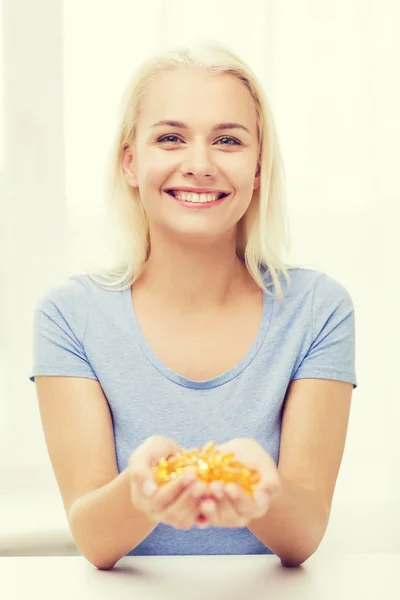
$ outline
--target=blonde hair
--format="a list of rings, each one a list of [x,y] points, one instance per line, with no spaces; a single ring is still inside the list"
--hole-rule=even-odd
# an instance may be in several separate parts
[[[244,261],[249,272],[261,289],[273,297],[268,288],[275,284],[276,298],[281,302],[283,298],[282,287],[278,277],[282,274],[290,288],[289,269],[297,267],[285,264],[282,257],[284,250],[288,250],[290,245],[286,211],[286,201],[284,187],[284,168],[272,113],[261,86],[252,70],[236,55],[218,42],[202,42],[167,50],[149,58],[134,72],[123,95],[120,108],[121,116],[119,128],[111,151],[107,187],[107,196],[112,219],[116,219],[118,231],[119,253],[115,266],[99,272],[101,281],[93,273],[88,274],[97,284],[108,289],[121,290],[131,286],[133,282],[141,273],[149,256],[150,246],[148,219],[142,204],[138,188],[132,188],[125,179],[121,163],[124,149],[135,141],[137,124],[146,87],[152,79],[162,72],[179,68],[200,69],[213,74],[228,74],[236,78],[246,86],[253,100],[256,111],[260,152],[258,165],[260,172],[260,187],[254,191],[249,207],[238,223],[236,253]],[[270,274],[272,281],[265,283],[265,273]]]

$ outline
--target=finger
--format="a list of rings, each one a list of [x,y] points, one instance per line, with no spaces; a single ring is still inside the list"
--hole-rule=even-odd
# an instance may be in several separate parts
[[[149,513],[154,518],[159,513],[174,500],[191,480],[193,480],[193,476],[189,475],[182,475],[161,486],[156,483],[154,479],[152,480],[146,479],[140,483],[134,482],[131,487],[131,496],[133,504],[140,509]],[[150,485],[154,486],[150,489]]]
[[[200,529],[205,529],[212,525],[206,516],[202,513],[198,513],[195,521],[195,525]]]
[[[147,451],[142,454],[139,452],[137,457],[133,460],[130,459],[131,487],[131,494],[132,502],[139,508],[143,507],[143,502],[149,497],[153,496],[159,488],[159,485],[155,479],[152,469],[149,465],[150,460]],[[196,467],[189,467],[184,468],[184,473],[191,474],[196,474]],[[176,479],[170,480],[175,481]]]
[[[131,491],[131,498],[134,505],[139,508],[143,508],[143,505],[147,504],[148,499],[154,495],[157,491],[159,486],[154,478],[153,473],[144,465],[136,466],[130,470]]]
[[[177,501],[178,498],[187,487],[193,483],[196,479],[195,475],[191,473],[185,473],[187,474],[182,474],[165,484],[159,486],[157,492],[152,498],[153,510],[160,512],[164,511],[172,504]]]
[[[271,476],[268,477],[268,480],[262,478],[257,484],[254,489],[254,496],[257,496],[261,492],[268,494],[270,498],[277,496],[281,493],[282,484],[279,475],[275,475],[277,476],[271,478]]]
[[[131,496],[131,500],[134,506],[140,509],[144,509],[151,495],[157,491],[157,484],[152,476],[149,476],[147,470],[142,469],[131,471],[131,476],[130,480],[131,484],[130,488]],[[151,484],[153,487],[149,488]]]
[[[221,502],[224,497],[224,483],[221,481],[212,481],[209,485],[209,494],[205,497],[200,504],[200,511],[201,519],[198,520],[198,525],[200,528],[204,528],[209,525],[218,526],[221,522]],[[203,511],[203,507],[206,507],[206,511]]]
[[[257,491],[254,495],[254,500],[256,507],[255,515],[254,518],[259,518],[264,515],[267,511],[270,504],[271,496],[263,491]]]
[[[233,484],[229,484],[225,486],[225,493],[227,498],[229,502],[234,508],[239,515],[243,518],[251,519],[256,508],[254,499],[247,494],[240,486]]]
[[[205,520],[211,525],[215,527],[222,527],[221,523],[220,508],[221,501],[216,501],[213,499],[209,498],[201,501],[199,505],[199,511],[202,516],[203,514],[203,521]]]
[[[210,485],[205,482],[199,480],[191,486],[188,492],[189,497],[188,500],[188,509],[190,522],[197,526],[200,529],[205,529],[209,527],[211,523],[205,514],[200,511],[200,505],[203,499],[215,499],[215,494],[210,492]]]
[[[210,499],[206,500],[201,503],[201,511],[205,513],[211,524],[216,527],[228,527],[241,526],[245,524],[243,520],[229,499],[224,495],[222,499],[217,501],[217,502]]]
[[[253,515],[254,509],[252,502],[244,491],[237,486],[227,485],[224,490],[224,496],[218,503],[214,510],[206,502],[202,506],[211,522],[214,526],[231,527],[245,527],[248,523]],[[234,489],[234,498],[231,498],[227,490]]]
[[[160,459],[183,451],[183,448],[176,443],[173,439],[163,436],[151,436],[143,442],[129,458],[129,463],[132,469],[144,470],[150,470]]]
[[[164,518],[175,526],[182,529],[187,529],[194,525],[197,518],[199,498],[206,493],[207,487],[205,483],[199,481],[195,481],[188,485],[176,500],[167,509],[164,514]]]

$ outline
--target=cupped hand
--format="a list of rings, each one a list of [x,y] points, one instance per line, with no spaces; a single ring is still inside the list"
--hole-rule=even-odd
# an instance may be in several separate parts
[[[249,438],[236,438],[215,448],[223,454],[234,453],[237,460],[252,468],[258,469],[260,476],[260,480],[254,489],[253,496],[248,495],[239,485],[230,483],[226,484],[222,481],[214,481],[209,484],[209,491],[219,500],[207,499],[202,500],[199,505],[199,515],[196,522],[198,527],[203,528],[201,514],[206,518],[206,526],[212,525],[216,527],[246,527],[252,520],[263,517],[267,512],[271,499],[281,493],[281,479],[273,459],[256,440]]]
[[[182,474],[169,482],[159,486],[155,480],[151,469],[161,459],[185,450],[172,439],[164,436],[150,436],[130,456],[129,463],[131,487],[131,500],[134,507],[140,510],[157,523],[164,523],[179,529],[188,529],[194,525],[199,518],[198,506],[200,497],[206,497],[207,485],[197,479],[195,467],[187,467]],[[209,526],[208,519],[201,519],[204,528]]]

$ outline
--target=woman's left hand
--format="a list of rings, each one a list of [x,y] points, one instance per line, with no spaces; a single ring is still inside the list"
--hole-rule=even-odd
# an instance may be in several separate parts
[[[199,503],[199,515],[205,515],[206,523],[200,516],[195,524],[200,528],[206,528],[209,524],[215,527],[246,527],[251,520],[259,518],[266,514],[272,497],[281,494],[281,480],[273,458],[252,438],[237,438],[216,447],[222,454],[234,453],[237,460],[249,467],[257,469],[260,474],[260,480],[256,485],[252,496],[246,493],[239,485],[231,483],[226,484],[222,481],[214,481],[209,484],[208,497]],[[217,502],[209,496],[218,498]]]

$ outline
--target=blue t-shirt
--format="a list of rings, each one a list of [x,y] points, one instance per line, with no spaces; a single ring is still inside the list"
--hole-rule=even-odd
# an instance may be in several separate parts
[[[86,274],[70,276],[66,281],[51,288],[38,302],[34,316],[34,352],[31,382],[36,375],[82,377],[98,380],[108,401],[113,420],[116,455],[119,473],[127,467],[130,454],[150,435],[167,435],[187,449],[199,447],[212,440],[219,444],[237,437],[252,437],[269,453],[278,467],[282,411],[286,391],[291,381],[302,378],[317,378],[346,381],[357,387],[355,371],[355,331],[354,308],[351,298],[343,285],[323,272],[310,269],[290,268],[291,288],[287,291],[285,279],[281,276],[285,296],[282,305],[264,292],[262,321],[252,346],[237,364],[222,374],[206,381],[191,380],[171,370],[155,355],[142,333],[133,307],[130,288],[120,291],[107,290],[99,286]],[[159,524],[148,537],[126,555],[208,555],[273,554],[248,528],[219,528],[179,530],[165,524]]]

